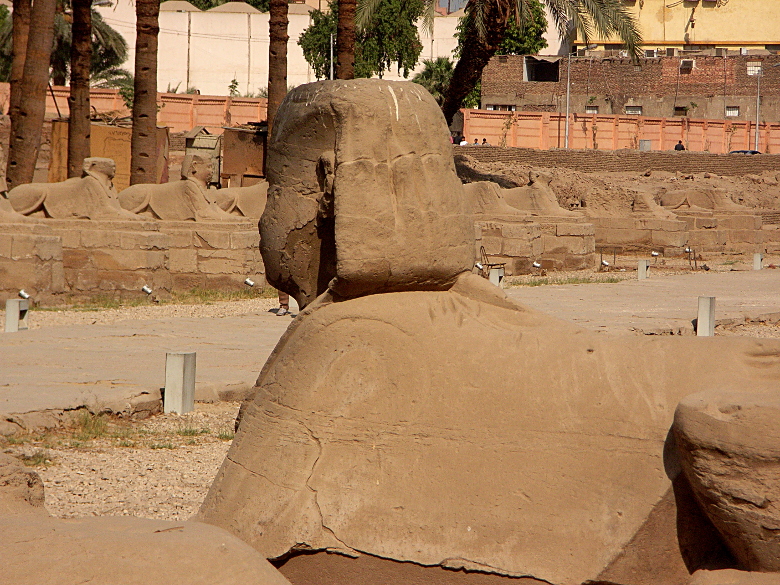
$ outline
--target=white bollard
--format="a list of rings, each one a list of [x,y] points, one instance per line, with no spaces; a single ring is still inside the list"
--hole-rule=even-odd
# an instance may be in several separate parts
[[[300,308],[296,300],[291,296],[290,295],[289,302],[289,310],[291,314],[296,315],[300,312]]]
[[[184,414],[194,409],[196,366],[196,352],[172,352],[166,354],[165,388],[164,395],[164,413],[171,413]]]
[[[29,308],[29,301],[25,299],[7,299],[5,307],[5,323],[4,332],[17,332],[21,330],[28,330],[28,325],[27,316]]]
[[[701,296],[698,299],[697,336],[714,336],[715,332],[715,297]]]
[[[493,284],[498,287],[503,288],[504,271],[504,267],[495,267],[489,269],[489,276],[488,280]]]
[[[753,269],[756,270],[762,270],[763,254],[761,253],[755,253],[753,257]]]
[[[647,279],[649,275],[649,271],[650,265],[649,260],[638,260],[638,279],[640,280]]]

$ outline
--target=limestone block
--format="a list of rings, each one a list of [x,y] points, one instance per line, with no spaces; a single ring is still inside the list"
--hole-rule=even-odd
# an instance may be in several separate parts
[[[169,246],[172,248],[188,248],[196,246],[196,242],[200,244],[200,240],[197,239],[195,235],[195,231],[190,229],[182,230],[181,229],[171,230],[166,229],[164,233],[169,236]]]
[[[532,256],[532,249],[531,242],[526,239],[511,239],[507,238],[503,240],[502,249],[502,255],[509,257],[521,257],[528,258]]]
[[[702,247],[718,247],[725,246],[727,242],[727,233],[723,230],[697,230],[689,232],[689,243],[693,248]]]
[[[66,291],[66,281],[65,277],[64,266],[62,262],[54,262],[51,267],[51,293],[61,293]]]
[[[530,239],[530,224],[516,224],[506,223],[501,226],[501,235],[505,238]]]
[[[708,229],[706,230],[719,228],[719,220],[715,218],[694,218],[694,225],[693,229],[699,230]]]
[[[171,281],[170,290],[189,290],[197,288],[205,288],[206,279],[206,275],[198,273],[173,273],[170,275]]]
[[[121,248],[121,232],[103,229],[83,229],[81,232],[81,247],[86,248]]]
[[[742,229],[732,229],[730,230],[725,230],[729,243],[739,243],[762,244],[764,241],[764,234],[762,230]]]
[[[198,271],[198,252],[194,249],[174,249],[169,249],[168,265],[171,272],[178,273],[194,273]]]
[[[540,223],[540,231],[541,235],[549,235],[553,236],[557,235],[557,223]]]
[[[63,252],[63,264],[66,269],[79,269],[91,266],[91,255],[87,250],[77,249],[65,249]]]
[[[566,236],[555,236],[543,235],[544,254],[552,253],[585,254],[593,251],[594,247],[593,242],[586,241],[586,237]]]
[[[482,225],[477,222],[474,226],[474,234],[475,240],[480,240],[482,237]]]
[[[595,235],[595,226],[591,223],[559,223],[556,227],[556,234],[559,236],[590,236]]]
[[[12,244],[11,258],[16,260],[34,257],[36,246],[35,237],[27,234],[14,234]]]
[[[658,230],[670,232],[680,232],[686,230],[686,223],[682,221],[658,219],[654,218],[639,218],[634,221],[635,227],[638,229],[643,229]]]
[[[57,234],[62,238],[62,248],[81,248],[81,229],[63,229],[61,230],[57,230]]]
[[[682,468],[702,508],[718,530],[731,551],[744,567],[752,571],[780,571],[780,478],[780,399],[775,388],[762,389],[752,391],[710,390],[686,397],[680,402],[675,413],[673,429]]]
[[[675,247],[675,248],[684,246],[688,239],[688,233],[685,231],[676,231],[654,230],[652,232],[652,245],[660,247]]]
[[[231,233],[226,231],[220,231],[201,229],[195,231],[196,237],[196,247],[220,250],[227,250],[231,248]]]
[[[544,251],[544,242],[541,237],[536,237],[531,241],[532,257],[535,258],[539,258]]]
[[[596,232],[596,240],[599,244],[628,245],[637,245],[641,244],[650,245],[652,242],[652,236],[653,232],[650,230],[624,229],[616,229],[612,228],[608,229],[597,227]]]
[[[205,274],[240,274],[244,272],[245,266],[243,258],[229,250],[201,250],[198,250],[198,265],[199,271]]]
[[[171,237],[167,234],[156,232],[122,232],[120,235],[120,245],[122,249],[129,250],[165,250],[169,248],[171,243]]]
[[[259,251],[260,236],[258,230],[252,231],[244,231],[234,232],[230,234],[230,249],[255,249]]]
[[[35,254],[39,259],[44,261],[51,260],[57,260],[62,261],[63,256],[62,241],[59,236],[33,236],[35,240]]]
[[[502,250],[502,238],[493,236],[483,236],[482,240],[482,244],[485,248],[486,254],[491,255],[496,255],[501,254]]]
[[[762,219],[760,216],[750,215],[727,215],[725,216],[718,216],[718,226],[723,229],[750,230],[756,230],[761,229],[762,223]]]
[[[166,254],[162,251],[132,250],[118,250],[94,250],[91,256],[92,262],[95,267],[102,270],[126,270],[153,269],[165,267]]]
[[[12,258],[12,241],[14,236],[11,234],[0,234],[0,257],[7,258]]]

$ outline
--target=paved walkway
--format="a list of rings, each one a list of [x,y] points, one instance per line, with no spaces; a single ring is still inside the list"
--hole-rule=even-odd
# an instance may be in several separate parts
[[[509,288],[506,292],[512,298],[529,306],[595,330],[619,333],[632,331],[644,333],[693,333],[692,320],[696,318],[698,296],[716,296],[716,321],[772,314],[780,314],[780,270],[765,269],[761,271],[705,272],[673,276],[659,276],[641,281],[629,280],[611,284],[584,284]]]
[[[130,320],[101,325],[86,324],[48,327],[15,333],[0,333],[0,413],[10,414],[70,410],[84,405],[121,411],[137,396],[159,397],[159,390],[164,384],[165,355],[167,351],[197,351],[197,393],[199,398],[213,397],[226,388],[232,388],[239,394],[252,386],[265,361],[291,320],[264,311],[248,315],[198,318],[174,317],[144,320]],[[716,318],[720,320],[765,314],[780,314],[780,270],[765,270],[758,272],[702,273],[609,284],[566,285],[512,288],[507,290],[509,296],[532,307],[596,330],[617,333],[691,330],[691,320],[696,317],[698,295],[716,296]]]
[[[71,325],[50,327],[15,333],[0,333],[0,413],[10,414],[49,410],[68,410],[85,405],[124,412],[132,399],[145,393],[157,394],[164,384],[166,351],[197,351],[196,398],[211,398],[228,386],[238,394],[252,387],[266,359],[291,320],[271,313],[258,314],[216,318],[178,318],[119,322],[107,325]]]

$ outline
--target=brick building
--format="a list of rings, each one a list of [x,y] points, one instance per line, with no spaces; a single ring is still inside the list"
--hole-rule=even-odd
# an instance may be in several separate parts
[[[713,51],[667,57],[644,58],[637,65],[627,57],[572,57],[570,112],[580,114],[623,114],[656,117],[684,116],[705,119],[755,120],[759,79],[761,86],[760,121],[774,123],[780,120],[780,65],[780,56],[764,51],[759,54],[717,54]],[[495,56],[482,74],[482,109],[501,110],[565,112],[569,58],[564,57]]]

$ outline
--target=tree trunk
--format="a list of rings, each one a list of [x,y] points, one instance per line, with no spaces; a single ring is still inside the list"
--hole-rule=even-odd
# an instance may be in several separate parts
[[[447,90],[442,108],[447,124],[451,124],[454,116],[461,107],[463,100],[474,88],[481,77],[482,71],[499,47],[504,38],[509,19],[510,12],[507,6],[495,1],[485,3],[485,12],[484,16],[486,32],[485,37],[481,37],[474,26],[469,26],[466,31],[466,37],[460,59],[455,67]]]
[[[12,127],[16,118],[18,121],[18,111],[22,90],[21,86],[28,40],[30,22],[31,0],[13,0],[12,27],[12,61],[10,75],[10,98],[9,111]]]
[[[38,154],[45,112],[50,60],[53,43],[54,19],[57,0],[35,0],[30,13],[28,40],[25,54],[18,106],[15,109],[9,147],[7,181],[9,189],[15,186],[32,181]],[[18,40],[15,32],[14,41]]]
[[[270,139],[274,119],[279,107],[287,92],[287,57],[288,29],[288,0],[270,0],[269,11],[269,68],[267,110],[268,135]]]
[[[70,95],[68,99],[69,111],[68,144],[68,177],[76,177],[82,174],[83,160],[91,155],[90,143],[91,129],[90,94],[89,84],[92,53],[92,45],[91,0],[72,0],[73,22],[72,29]]]
[[[338,5],[338,13],[336,47],[337,51],[336,71],[335,75],[337,79],[354,79],[355,54],[356,32],[355,18],[357,2],[356,0],[339,0]]]
[[[160,0],[136,0],[136,41],[134,95],[132,112],[131,171],[130,184],[156,183],[157,141],[157,61]]]

